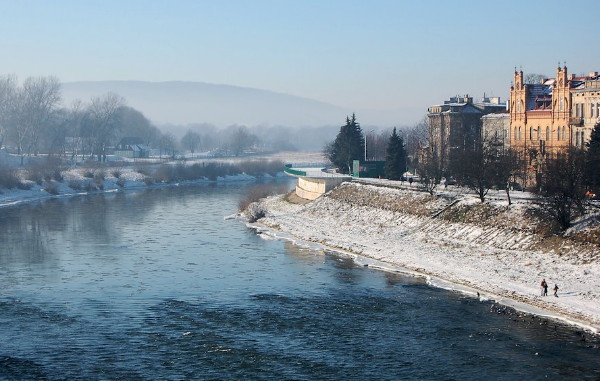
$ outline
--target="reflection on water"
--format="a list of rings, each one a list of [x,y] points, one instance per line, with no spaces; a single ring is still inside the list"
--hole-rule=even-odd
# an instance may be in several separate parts
[[[281,379],[398,380],[481,379],[483,375],[492,380],[539,379],[600,379],[599,340],[573,328],[425,285],[423,279],[356,266],[351,259],[297,247],[290,243],[262,239],[239,222],[222,218],[233,213],[249,188],[241,183],[127,192],[48,202],[0,211],[0,379]]]

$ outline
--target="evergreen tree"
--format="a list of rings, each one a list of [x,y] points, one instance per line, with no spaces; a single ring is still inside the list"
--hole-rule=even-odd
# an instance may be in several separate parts
[[[385,176],[392,180],[400,180],[406,169],[406,153],[403,139],[397,134],[396,128],[394,128],[389,140],[386,151],[386,160],[384,168]]]
[[[600,194],[600,122],[595,125],[595,126],[592,132],[590,141],[587,143],[586,162],[585,175],[586,173],[586,182],[596,195]]]
[[[360,126],[356,119],[355,114],[352,114],[351,118],[346,117],[346,124],[340,127],[340,131],[333,142],[328,144],[325,148],[325,153],[329,160],[343,173],[350,173],[352,169],[352,164],[353,160],[359,160],[363,158],[364,154],[364,137]]]

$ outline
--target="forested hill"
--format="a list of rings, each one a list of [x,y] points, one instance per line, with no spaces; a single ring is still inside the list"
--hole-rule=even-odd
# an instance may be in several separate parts
[[[339,125],[351,111],[329,104],[305,98],[258,89],[196,82],[183,82],[179,81],[163,82],[123,81],[96,81],[92,82],[69,82],[61,84],[64,104],[68,105],[75,99],[87,101],[92,97],[102,95],[108,92],[113,92],[124,97],[128,105],[144,113],[149,119],[158,124],[177,124],[208,123],[220,126],[236,124],[251,125],[282,125],[291,127]]]

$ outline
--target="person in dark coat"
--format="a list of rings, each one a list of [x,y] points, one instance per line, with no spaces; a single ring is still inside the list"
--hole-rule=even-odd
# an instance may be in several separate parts
[[[556,283],[553,289],[554,291],[554,296],[557,297],[558,297],[557,292],[559,288],[557,285]]]
[[[541,283],[541,296],[547,296],[548,285],[544,278]]]

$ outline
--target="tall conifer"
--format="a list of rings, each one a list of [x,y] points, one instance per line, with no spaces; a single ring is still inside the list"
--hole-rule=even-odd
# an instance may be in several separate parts
[[[356,120],[355,114],[353,113],[351,118],[347,117],[345,125],[341,126],[339,132],[334,141],[326,146],[325,152],[330,161],[339,168],[342,173],[351,173],[353,160],[361,160],[364,156],[364,137],[360,125]]]
[[[403,139],[397,134],[396,128],[394,128],[389,140],[386,152],[386,160],[384,170],[386,177],[393,180],[400,180],[406,169],[406,153]]]

